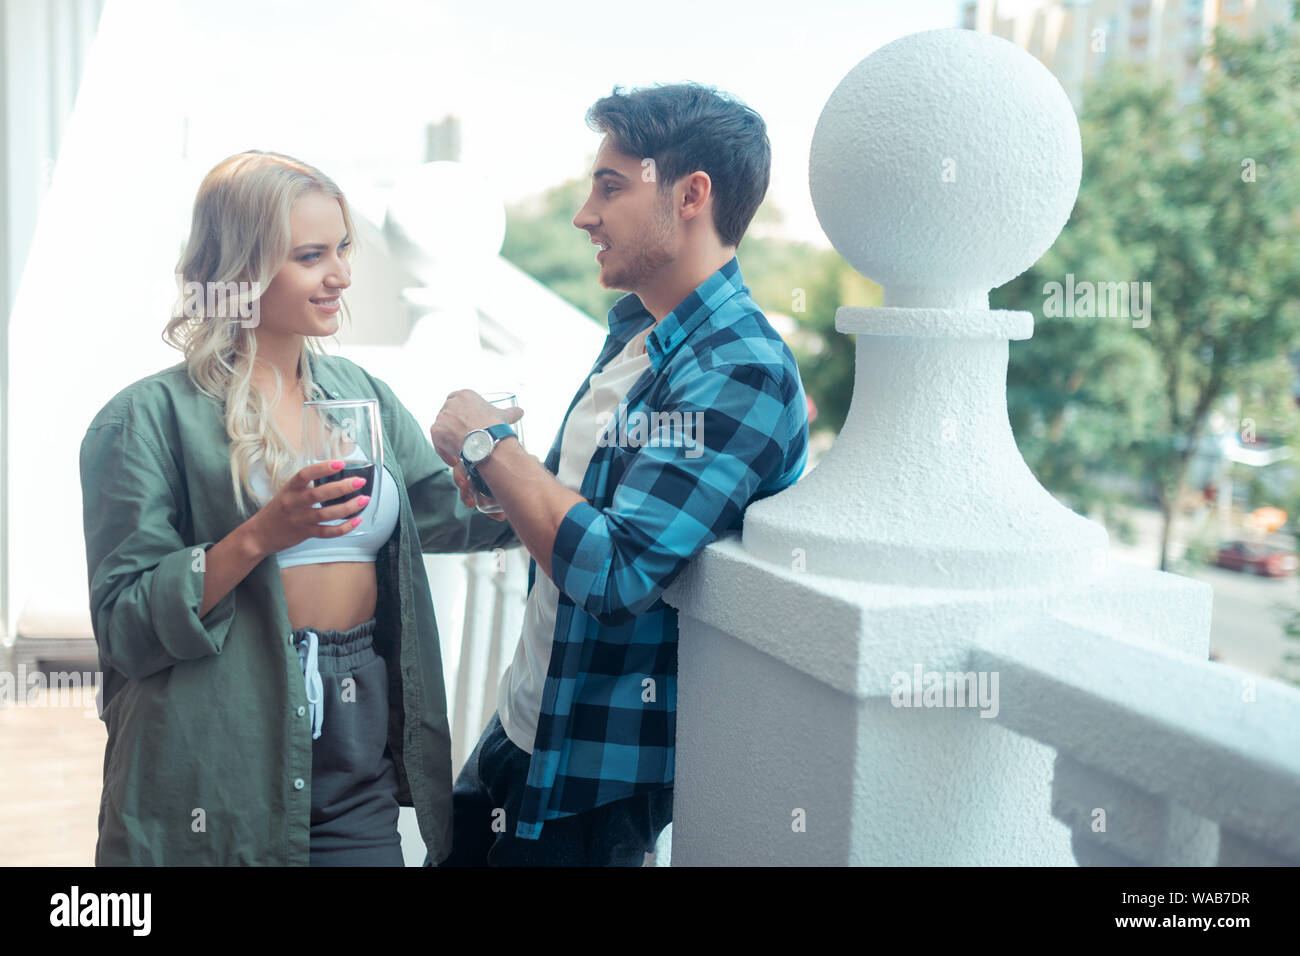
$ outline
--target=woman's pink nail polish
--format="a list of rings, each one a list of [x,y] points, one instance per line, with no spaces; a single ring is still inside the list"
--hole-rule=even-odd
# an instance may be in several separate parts
[[[357,500],[360,506],[363,507],[371,500],[370,496],[360,496]]]
[[[358,488],[363,487],[365,483],[365,479],[363,478],[357,477],[352,479],[352,488]]]

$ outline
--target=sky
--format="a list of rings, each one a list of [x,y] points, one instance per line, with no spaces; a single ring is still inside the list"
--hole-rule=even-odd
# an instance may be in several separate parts
[[[718,2],[705,0],[607,4],[553,0],[544,3],[503,0],[491,3],[378,0],[364,6],[333,0],[234,0],[218,4],[185,0],[178,36],[161,40],[192,46],[196,69],[184,77],[188,153],[212,165],[230,153],[253,147],[290,153],[322,169],[359,200],[368,189],[389,183],[402,169],[423,161],[425,124],[455,113],[462,123],[462,161],[480,170],[507,204],[573,177],[588,175],[599,137],[585,126],[585,109],[614,88],[689,80],[712,85],[738,96],[765,117],[774,151],[769,200],[783,212],[787,236],[825,244],[808,196],[807,167],[810,139],[822,106],[845,74],[874,49],[907,33],[957,25],[961,0],[831,0]],[[141,38],[142,52],[160,38]]]

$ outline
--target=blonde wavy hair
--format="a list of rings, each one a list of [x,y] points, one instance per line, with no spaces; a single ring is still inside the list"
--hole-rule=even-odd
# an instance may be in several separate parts
[[[239,299],[242,306],[263,293],[289,257],[291,239],[290,212],[296,200],[314,191],[339,201],[349,240],[346,256],[356,248],[356,234],[347,201],[335,183],[314,167],[279,153],[251,150],[228,157],[211,170],[200,185],[195,202],[190,235],[175,269],[182,283],[197,282],[206,290],[209,283],[255,283],[256,294]],[[251,468],[263,461],[274,494],[298,471],[297,453],[270,414],[284,392],[281,371],[272,364],[276,385],[274,399],[269,401],[251,382],[258,343],[253,331],[228,311],[210,317],[202,313],[207,303],[173,316],[161,334],[165,342],[183,352],[189,377],[195,387],[221,404],[230,445],[231,480],[237,507],[246,517],[255,510],[249,502],[261,500],[250,482]],[[315,336],[305,336],[297,367],[307,396],[313,400],[326,397],[311,375],[308,349],[320,358],[326,354]],[[341,313],[352,321],[345,302]]]

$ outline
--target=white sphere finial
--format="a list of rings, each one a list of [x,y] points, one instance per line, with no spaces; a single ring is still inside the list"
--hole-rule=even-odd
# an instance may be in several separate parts
[[[885,306],[987,307],[987,293],[1025,271],[1049,248],[1068,219],[1081,181],[1080,133],[1073,109],[1059,82],[1037,59],[1005,39],[958,28],[913,33],[879,48],[850,71],[828,100],[815,129],[810,156],[810,188],[818,217],[831,243],[856,270],[884,286]]]

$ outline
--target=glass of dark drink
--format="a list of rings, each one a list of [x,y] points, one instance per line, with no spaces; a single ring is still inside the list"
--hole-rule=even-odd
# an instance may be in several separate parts
[[[325,484],[345,479],[363,478],[364,485],[321,503],[319,507],[330,507],[363,495],[371,498],[359,514],[363,522],[351,533],[358,534],[368,531],[378,510],[383,462],[382,433],[377,399],[307,401],[303,406],[303,466],[326,461],[341,460],[346,464],[340,472],[314,481],[313,485]],[[333,525],[345,520],[352,520],[354,516],[320,523]]]

